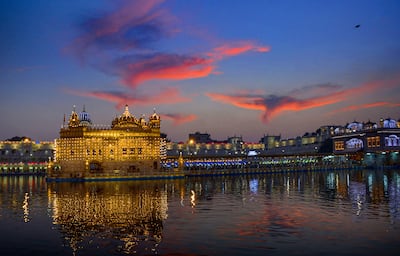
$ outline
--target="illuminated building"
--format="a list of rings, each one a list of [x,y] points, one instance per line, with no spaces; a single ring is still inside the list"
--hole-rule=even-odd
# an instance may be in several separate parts
[[[335,135],[333,138],[333,152],[336,154],[340,154],[359,153],[361,158],[356,160],[362,160],[365,165],[392,165],[400,163],[399,155],[400,147],[400,122],[390,118],[387,119],[381,119],[379,126],[373,122],[361,123],[355,121],[335,130]]]
[[[49,160],[53,159],[54,143],[52,142],[36,142],[27,137],[15,137],[5,141],[0,141],[0,174],[7,174],[16,173],[23,174],[44,173],[47,167]]]
[[[302,136],[298,136],[294,138],[282,139],[280,135],[279,136],[269,135],[264,135],[260,140],[261,143],[265,144],[265,150],[267,155],[286,155],[303,154],[326,153],[332,153],[332,147],[330,146],[331,138],[334,134],[334,130],[339,126],[327,125],[319,128],[314,132],[310,133],[306,133]]]
[[[55,146],[56,147],[54,164],[49,173],[49,177],[62,178],[77,178],[96,177],[125,176],[148,173],[159,170],[160,164],[160,117],[154,112],[149,118],[147,122],[144,117],[137,118],[130,113],[127,104],[123,113],[112,121],[111,126],[105,126],[93,125],[90,116],[85,110],[78,114],[74,108],[71,114],[67,125],[63,125],[60,131],[60,138],[56,139]]]
[[[259,153],[264,150],[264,144],[260,143],[252,143],[244,142],[241,137],[235,136],[227,138],[227,140],[223,141],[211,140],[209,134],[201,134],[197,132],[193,134],[189,134],[188,142],[184,143],[180,143],[170,142],[166,143],[167,157],[176,157],[180,155],[186,157],[190,156],[191,157],[214,157],[218,156],[222,157],[227,156],[240,156],[247,155],[249,151],[253,151],[255,150]]]

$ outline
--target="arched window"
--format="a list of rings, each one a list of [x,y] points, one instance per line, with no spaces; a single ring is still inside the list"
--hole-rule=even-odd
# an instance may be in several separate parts
[[[353,138],[346,142],[346,148],[350,149],[354,149],[363,148],[363,141],[359,139]]]
[[[400,146],[400,138],[396,135],[391,135],[387,137],[385,137],[385,146],[391,147],[394,146]]]

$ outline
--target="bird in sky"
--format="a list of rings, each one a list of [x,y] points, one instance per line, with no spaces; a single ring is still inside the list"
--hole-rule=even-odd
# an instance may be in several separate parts
[[[358,24],[354,26],[356,27],[354,28],[360,28],[360,24]]]

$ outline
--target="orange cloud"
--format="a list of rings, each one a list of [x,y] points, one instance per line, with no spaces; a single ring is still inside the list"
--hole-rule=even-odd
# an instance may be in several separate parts
[[[257,96],[253,97],[244,95],[227,95],[215,93],[205,93],[208,97],[215,101],[223,103],[231,104],[233,105],[241,108],[255,110],[266,111],[266,106],[259,103],[263,100],[262,97]]]
[[[189,115],[181,114],[167,114],[163,113],[165,114],[160,114],[161,116],[161,118],[166,119],[172,120],[174,125],[179,125],[184,123],[191,122],[197,119],[197,116],[193,114],[187,114]]]
[[[285,111],[300,111],[308,109],[316,108],[337,103],[362,94],[369,94],[379,90],[391,88],[398,85],[400,79],[391,79],[393,80],[377,81],[363,84],[353,88],[338,90],[340,86],[324,85],[319,85],[312,87],[306,87],[305,90],[308,90],[313,97],[301,99],[294,96],[297,90],[286,95],[268,95],[254,94],[243,92],[231,95],[220,94],[216,93],[205,93],[208,97],[215,101],[246,109],[262,111],[262,121],[266,123],[272,118]],[[359,107],[377,107],[388,103],[381,103],[367,104]],[[390,106],[397,106],[400,104],[393,104]],[[317,92],[312,93],[313,90],[317,90]]]
[[[221,74],[221,72],[215,71],[216,62],[226,57],[230,57],[250,51],[264,52],[269,51],[269,47],[256,45],[250,42],[240,42],[238,43],[226,44],[220,47],[215,48],[211,53],[196,56],[160,53],[144,56],[125,57],[117,60],[115,66],[123,78],[123,82],[130,87],[136,87],[140,84],[146,81],[159,79],[170,80],[182,80],[206,77],[212,74]]]
[[[130,87],[136,87],[145,81],[154,80],[182,80],[206,77],[212,74],[221,74],[221,72],[215,71],[216,63],[223,58],[238,55],[250,51],[264,52],[269,51],[269,47],[256,45],[250,42],[240,42],[238,43],[227,44],[216,48],[210,53],[206,54],[198,54],[198,56],[161,53],[156,53],[144,56],[133,56],[121,58],[115,62],[114,67],[123,78],[123,82]]]
[[[205,59],[200,57],[196,57],[173,54],[154,54],[156,55],[150,56],[143,60],[130,60],[126,58],[122,60],[117,64],[122,71],[122,75],[124,83],[131,87],[135,87],[144,82],[150,80],[160,79],[173,80],[181,80],[205,77],[213,73],[214,67],[211,60]]]
[[[271,47],[267,46],[259,46],[249,41],[243,41],[241,42],[237,42],[229,44],[226,44],[222,46],[215,48],[214,48],[213,52],[209,53],[208,55],[213,58],[216,59],[220,59],[224,57],[226,57],[235,56],[249,51],[264,52],[269,52]]]

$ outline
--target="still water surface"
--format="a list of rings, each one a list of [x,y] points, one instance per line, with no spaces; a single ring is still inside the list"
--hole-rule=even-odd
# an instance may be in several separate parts
[[[128,254],[145,255],[341,255],[400,255],[400,171],[365,170],[361,171],[338,171],[267,174],[263,175],[190,178],[178,180],[70,183],[46,183],[43,177],[0,177],[0,255],[124,255]]]

